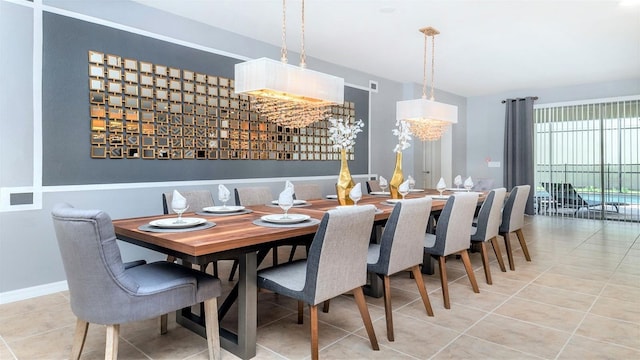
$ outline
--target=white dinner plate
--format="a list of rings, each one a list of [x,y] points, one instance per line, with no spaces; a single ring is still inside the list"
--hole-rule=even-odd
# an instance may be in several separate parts
[[[387,199],[386,202],[391,204],[395,204],[403,200],[401,199]]]
[[[165,228],[184,228],[193,227],[204,223],[208,220],[202,218],[198,218],[182,217],[180,224],[175,222],[179,219],[177,218],[171,218],[155,220],[150,222],[149,224],[156,227]]]
[[[329,199],[336,199],[338,198],[337,195],[333,194],[329,194],[331,195],[326,195],[326,198]]]
[[[428,195],[428,197],[432,198],[434,200],[446,200],[452,195],[441,195],[443,196],[437,195]]]
[[[265,215],[261,217],[261,220],[272,223],[283,224],[289,224],[302,222],[311,218],[309,215],[299,214],[288,214],[286,219],[283,214],[271,214],[269,215]]]
[[[303,205],[308,203],[304,200],[303,200],[295,199],[297,200],[293,200],[293,205]],[[272,204],[277,205],[279,204],[279,202],[278,200],[274,200],[273,199]]]
[[[424,189],[417,189],[413,188],[415,189],[410,189],[409,192],[424,192]]]
[[[372,195],[390,195],[390,192],[382,191],[373,191],[368,194]]]
[[[205,212],[218,213],[228,213],[241,211],[245,209],[245,207],[243,206],[214,206],[210,207],[207,207],[203,208],[204,213]]]
[[[459,188],[449,188],[445,189],[448,191],[460,192],[464,192],[468,191],[464,188],[463,187]]]

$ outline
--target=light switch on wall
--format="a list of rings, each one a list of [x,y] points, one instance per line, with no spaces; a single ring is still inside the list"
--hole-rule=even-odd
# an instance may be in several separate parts
[[[501,163],[498,161],[489,161],[488,163],[487,161],[488,167],[498,168],[501,167]]]

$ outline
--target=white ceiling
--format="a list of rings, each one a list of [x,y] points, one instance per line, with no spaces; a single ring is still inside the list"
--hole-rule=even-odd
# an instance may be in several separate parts
[[[436,37],[435,66],[435,87],[461,96],[477,96],[522,89],[546,88],[624,79],[640,78],[640,3],[630,6],[622,6],[619,1],[531,0],[306,0],[305,42],[307,55],[395,81],[422,83],[424,38],[417,29],[431,25],[442,33]],[[204,23],[278,46],[281,44],[282,0],[135,0],[141,3]],[[287,45],[297,53],[300,49],[301,0],[288,0],[287,5]],[[276,60],[280,54],[263,54]],[[290,64],[298,64],[298,59],[289,59]],[[307,67],[314,69],[312,60]]]

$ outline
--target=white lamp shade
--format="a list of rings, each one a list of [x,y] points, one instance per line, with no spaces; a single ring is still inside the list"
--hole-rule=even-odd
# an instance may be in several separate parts
[[[235,65],[235,92],[261,97],[267,97],[285,100],[324,103],[335,103],[340,104],[344,103],[344,79],[334,76],[265,58],[260,58],[240,63]]]
[[[396,107],[396,120],[438,120],[456,124],[458,120],[458,110],[456,106],[422,98],[420,99],[412,100],[398,101]]]

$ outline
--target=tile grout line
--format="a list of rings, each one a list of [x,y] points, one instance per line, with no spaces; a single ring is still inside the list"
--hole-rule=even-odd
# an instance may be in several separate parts
[[[612,277],[614,276],[622,261],[630,251],[631,246],[627,250],[624,257],[620,260],[615,268],[609,276],[598,294],[593,301],[591,305],[587,310],[581,320],[576,326],[567,340],[558,353],[555,358],[557,360],[562,353],[576,334],[577,331],[584,322],[588,315],[598,315],[596,314],[591,314],[591,312],[596,303],[601,299],[605,289],[610,282]],[[604,227],[607,227],[604,223],[600,230],[595,233],[601,232]],[[581,244],[585,244],[587,240],[596,235],[594,234],[587,239]],[[600,342],[605,342],[600,340],[596,340]],[[609,343],[608,341],[604,343]],[[614,345],[619,345],[618,343]],[[638,237],[635,238],[638,239]]]
[[[513,298],[518,294],[525,288],[533,283],[537,279],[548,272],[551,269],[549,268],[531,280],[524,286],[513,294],[509,296],[502,302],[489,311],[479,319],[468,327],[457,336],[444,346],[437,352],[429,358],[432,359],[439,354],[445,349],[452,344],[458,339],[467,333],[468,331],[490,315],[495,314],[495,310],[496,310]],[[527,354],[528,353],[501,344],[496,344],[498,345],[503,346],[518,352]],[[494,344],[496,343],[486,340],[484,340]]]

